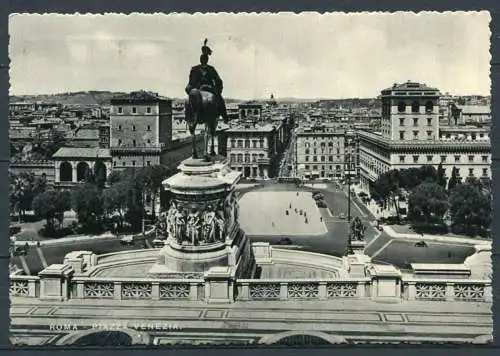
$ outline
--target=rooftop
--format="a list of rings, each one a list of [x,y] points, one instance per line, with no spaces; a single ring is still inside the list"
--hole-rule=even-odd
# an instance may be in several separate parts
[[[460,110],[464,114],[482,114],[487,115],[491,114],[491,109],[489,105],[456,105],[456,108]]]
[[[93,158],[91,159],[98,158],[111,158],[110,150],[108,149],[94,147],[90,148],[84,147],[62,147],[51,157],[56,158]]]
[[[130,103],[145,103],[149,102],[149,103],[153,102],[154,103],[162,101],[172,101],[169,98],[160,96],[157,93],[145,91],[136,91],[128,94],[120,95],[115,97],[111,99],[111,104]]]
[[[240,125],[233,127],[229,128],[226,132],[271,132],[275,130],[276,126],[271,124],[266,124],[262,125],[256,124],[257,125],[249,124],[240,124]]]
[[[409,81],[407,81],[407,82],[399,84],[400,83],[394,83],[392,87],[382,90],[382,94],[385,95],[390,95],[392,92],[397,91],[405,91],[405,96],[407,92],[420,92],[424,91],[435,92],[437,92],[432,94],[438,94],[439,92],[437,88],[434,88],[429,86],[425,84]]]

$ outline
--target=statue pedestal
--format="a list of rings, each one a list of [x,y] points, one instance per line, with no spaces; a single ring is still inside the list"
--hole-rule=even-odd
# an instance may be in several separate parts
[[[160,250],[157,262],[148,272],[149,277],[162,278],[203,278],[205,272],[214,267],[228,267],[232,276],[240,278],[251,278],[254,274],[256,266],[250,242],[238,222],[239,207],[234,194],[235,187],[241,177],[241,173],[232,171],[229,167],[227,161],[208,162],[191,158],[186,160],[179,166],[180,172],[163,182],[165,189],[170,191],[172,198],[172,205],[168,213],[167,224],[171,235],[167,240],[165,246]]]

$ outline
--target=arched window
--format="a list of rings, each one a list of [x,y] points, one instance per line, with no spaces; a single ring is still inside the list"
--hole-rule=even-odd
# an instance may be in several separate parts
[[[77,166],[77,180],[78,182],[83,181],[85,180],[87,173],[87,172],[89,169],[89,165],[85,162],[79,162]]]
[[[66,161],[64,162],[62,162],[59,169],[60,171],[60,181],[63,182],[71,182],[72,180],[72,164]]]
[[[432,101],[427,101],[425,105],[426,114],[427,113],[432,113],[433,111],[434,106]]]
[[[309,149],[306,148],[305,150],[305,154],[309,154]]]
[[[418,101],[414,101],[412,104],[412,113],[418,113],[420,109],[420,103]]]
[[[405,112],[406,110],[406,103],[404,101],[400,101],[398,104],[398,112]]]

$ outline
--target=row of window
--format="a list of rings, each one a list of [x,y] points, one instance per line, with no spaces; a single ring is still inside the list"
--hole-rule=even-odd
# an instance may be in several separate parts
[[[122,125],[118,125],[118,131],[122,131],[123,130]],[[149,124],[146,129],[146,131],[151,131],[151,127]],[[136,127],[134,124],[132,127],[132,131],[136,131]]]
[[[308,170],[312,168],[312,170],[318,170],[318,165],[314,165],[310,166],[311,165],[306,165],[304,166],[305,170]],[[348,168],[350,167],[346,164],[347,165],[344,165],[345,170],[357,170],[356,169],[355,163],[351,165],[351,169]],[[327,166],[329,170],[333,170],[333,165],[329,165],[329,166],[322,165],[321,168],[321,170],[326,170],[326,168]],[[338,171],[342,170],[342,166],[340,165],[336,165],[335,168],[336,171]]]
[[[399,139],[401,140],[405,140],[406,138],[405,133],[407,132],[403,131],[399,131]],[[426,131],[428,140],[433,138],[432,133],[433,135],[433,131]],[[419,131],[415,130],[414,132],[413,130],[413,139],[417,139],[419,135]]]
[[[131,109],[131,113],[134,114],[138,114],[137,107],[132,107]],[[117,112],[121,114],[124,113],[123,107],[118,107],[117,110]],[[150,107],[146,107],[146,112],[147,114],[151,114],[152,112],[152,108]]]
[[[136,166],[136,161],[134,160],[131,161],[131,167]],[[127,162],[123,161],[121,165],[122,166],[127,166]],[[151,165],[151,161],[146,161],[146,165],[149,166]],[[117,167],[117,163],[115,160],[113,163],[113,166]]]
[[[312,156],[312,161],[314,162],[318,162],[318,156]],[[320,158],[319,158],[321,162],[325,162],[326,160],[326,156],[320,156]],[[333,162],[334,160],[334,156],[330,155],[328,157],[328,161]],[[310,161],[310,157],[309,156],[305,156],[304,158],[305,162],[309,162]],[[341,155],[336,155],[337,161],[341,160]]]
[[[252,162],[253,163],[257,161],[257,159],[261,159],[265,158],[264,154],[251,154],[253,155],[248,154],[242,155],[244,154],[230,154],[230,163],[236,163],[234,162],[240,163],[244,163],[242,162],[248,163]]]
[[[133,147],[137,147],[137,142],[136,140],[132,140],[132,145]],[[118,139],[118,146],[121,146],[123,143],[124,142],[120,139]],[[149,139],[146,140],[147,144],[151,144],[151,140]]]
[[[414,113],[419,113],[421,104],[419,101],[414,101],[411,105],[411,112]],[[430,113],[432,113],[434,109],[434,105],[432,101],[427,101],[425,104],[425,112]],[[404,101],[400,101],[397,106],[398,108],[398,112],[405,112],[406,110],[407,105]]]
[[[254,140],[247,140],[249,139],[243,140],[231,140],[231,147],[234,148],[241,148],[246,147],[244,148],[249,148],[252,146],[252,148],[263,148],[264,146],[264,139],[260,138],[262,139]],[[250,145],[251,142],[251,146]]]
[[[306,155],[310,154],[310,149],[306,148],[304,151],[304,152]],[[336,151],[337,154],[340,154],[341,151],[340,148],[337,148]],[[315,147],[313,150],[313,154],[317,154],[317,150]],[[325,149],[322,149],[321,152],[322,153],[324,154],[325,153]],[[329,153],[333,153],[332,151],[334,150],[328,150]]]
[[[461,161],[461,155],[455,155],[454,158],[454,162],[456,163],[460,163]],[[447,157],[446,155],[442,155],[441,157],[440,155],[440,162],[445,164]],[[474,155],[469,155],[468,158],[468,162],[470,163],[474,163]],[[488,163],[488,156],[481,156],[482,163]],[[407,156],[401,155],[399,158],[400,163],[404,163]],[[418,163],[419,159],[419,155],[414,155],[413,157],[413,161],[414,163]],[[431,162],[433,161],[433,157],[432,155],[428,155],[426,156],[427,162]]]
[[[405,118],[399,118],[399,125],[401,126],[405,126]],[[418,126],[419,124],[419,119],[417,118],[413,118],[413,126]],[[427,118],[427,126],[432,126],[432,118]]]

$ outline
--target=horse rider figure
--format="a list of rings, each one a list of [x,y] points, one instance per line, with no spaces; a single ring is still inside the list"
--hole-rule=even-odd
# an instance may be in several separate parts
[[[224,122],[227,123],[228,119],[225,102],[222,96],[223,86],[223,82],[215,68],[207,63],[212,52],[211,48],[207,46],[207,39],[205,39],[201,49],[202,53],[200,57],[200,64],[192,67],[189,76],[189,82],[184,91],[190,96],[191,90],[196,89],[210,92],[215,96],[218,102],[219,115],[223,118]]]

